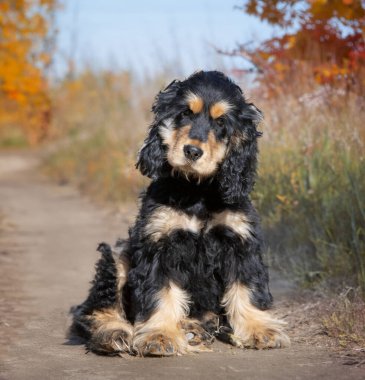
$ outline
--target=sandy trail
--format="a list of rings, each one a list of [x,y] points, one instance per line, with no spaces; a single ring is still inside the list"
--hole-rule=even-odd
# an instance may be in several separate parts
[[[93,267],[98,255],[95,251],[98,242],[103,241],[113,242],[119,236],[125,236],[129,220],[133,219],[133,205],[125,215],[114,215],[109,211],[99,208],[81,196],[71,187],[52,184],[37,172],[35,154],[9,153],[0,155],[0,226],[2,221],[4,231],[0,233],[0,350],[1,359],[0,379],[122,379],[126,377],[130,379],[219,379],[365,379],[364,369],[340,365],[326,349],[295,343],[290,349],[265,351],[239,350],[216,342],[213,353],[171,358],[100,357],[90,353],[86,354],[83,346],[66,344],[65,333],[70,321],[68,314],[69,307],[84,300],[93,272]],[[280,298],[285,296],[285,291],[280,290],[280,284],[276,281],[273,286]]]

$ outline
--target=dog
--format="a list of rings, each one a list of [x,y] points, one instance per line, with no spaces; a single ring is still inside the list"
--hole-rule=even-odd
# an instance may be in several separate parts
[[[152,109],[154,120],[138,156],[136,167],[152,181],[142,195],[139,213],[127,239],[117,241],[114,248],[103,242],[97,249],[103,254],[96,266],[96,274],[86,302],[73,309],[73,322],[69,333],[85,338],[87,349],[98,354],[116,355],[130,353],[142,356],[169,356],[209,350],[213,339],[217,337],[237,347],[268,348],[285,347],[290,344],[283,328],[284,323],[269,314],[273,299],[268,286],[268,271],[263,262],[261,250],[262,242],[258,215],[250,199],[256,175],[259,132],[257,128],[263,117],[261,112],[254,104],[247,102],[240,87],[219,71],[199,71],[182,81],[175,80],[156,96]]]

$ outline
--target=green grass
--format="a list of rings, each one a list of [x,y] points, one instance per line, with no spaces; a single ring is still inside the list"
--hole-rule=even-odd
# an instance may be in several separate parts
[[[29,144],[23,132],[18,128],[13,127],[9,127],[4,130],[0,133],[0,149],[15,148],[25,148],[29,146]]]
[[[70,182],[78,186],[81,190],[97,199],[113,203],[121,203],[136,199],[141,189],[145,183],[144,179],[134,167],[134,156],[126,149],[126,145],[121,141],[114,141],[107,135],[105,131],[101,130],[88,138],[80,140],[74,140],[70,144],[49,156],[44,163],[44,168],[45,172],[59,183],[62,184]]]

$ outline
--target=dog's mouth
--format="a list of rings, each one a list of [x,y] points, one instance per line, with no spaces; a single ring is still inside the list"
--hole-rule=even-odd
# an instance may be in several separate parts
[[[194,168],[194,162],[190,160],[186,160],[185,163],[184,163],[180,165],[171,165],[171,162],[170,165],[172,166],[172,170],[173,174],[177,173],[185,175],[187,177],[194,177],[199,178],[201,177],[201,173],[199,173],[199,171]]]
[[[192,180],[190,179],[198,180],[198,182],[208,179],[212,177],[217,173],[218,163],[216,163],[209,157],[204,157],[204,153],[201,158],[202,159],[196,160],[190,159],[180,156],[180,161],[177,154],[176,160],[170,159],[168,160],[172,168],[172,172],[174,175],[177,174],[183,175],[187,180]]]

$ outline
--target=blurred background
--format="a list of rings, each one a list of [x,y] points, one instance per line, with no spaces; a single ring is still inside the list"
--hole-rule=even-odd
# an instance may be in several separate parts
[[[2,150],[31,149],[43,152],[43,171],[60,184],[72,183],[89,196],[116,206],[134,200],[147,181],[134,169],[136,154],[151,120],[150,108],[155,94],[175,78],[183,78],[197,70],[218,69],[233,77],[243,88],[246,94],[265,114],[262,132],[259,177],[253,197],[262,219],[266,236],[268,259],[271,266],[303,287],[335,294],[351,289],[355,307],[365,294],[365,3],[359,0],[272,0],[186,0],[182,1],[80,0],[1,0],[0,5],[0,146]],[[352,335],[360,312],[346,305],[332,309],[326,320],[328,333]]]

